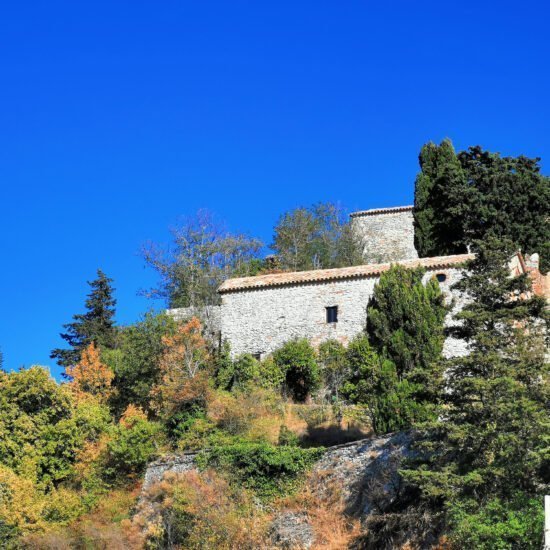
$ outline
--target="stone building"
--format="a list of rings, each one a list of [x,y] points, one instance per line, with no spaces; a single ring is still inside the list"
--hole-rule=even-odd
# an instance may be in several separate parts
[[[262,357],[272,352],[290,339],[306,337],[316,346],[327,339],[336,339],[345,344],[366,328],[367,306],[381,273],[390,269],[390,262],[335,269],[285,273],[230,279],[224,282],[219,289],[222,301],[220,314],[222,338],[230,342],[232,355],[247,353]],[[449,295],[451,285],[458,281],[462,273],[461,265],[473,256],[467,254],[395,262],[407,267],[423,266],[426,270],[425,279],[436,276],[444,292]],[[456,355],[465,349],[461,342],[447,340],[445,350],[446,355]]]
[[[350,215],[352,227],[362,244],[365,263],[380,263],[394,261],[417,259],[418,255],[414,245],[414,231],[413,206],[403,206],[390,208],[374,209],[355,212]]]
[[[366,328],[367,306],[381,274],[390,268],[392,262],[411,268],[420,266],[426,269],[425,280],[436,276],[449,303],[453,302],[453,309],[447,317],[447,325],[453,324],[453,316],[464,304],[464,298],[451,288],[462,276],[464,262],[474,257],[469,254],[419,259],[414,246],[414,234],[412,206],[362,211],[351,214],[352,225],[363,246],[365,265],[344,268],[272,274],[249,277],[228,279],[220,287],[221,305],[210,307],[205,312],[197,312],[188,308],[167,311],[177,319],[187,318],[198,313],[205,321],[207,333],[217,341],[228,340],[233,357],[246,353],[261,358],[271,353],[289,340],[296,338],[307,338],[316,346],[326,340],[334,338],[345,344]],[[538,255],[533,255],[525,260],[519,252],[510,261],[511,275],[527,273],[533,278],[535,291],[541,293],[548,292],[547,279],[538,271]],[[447,338],[443,354],[447,357],[462,355],[468,351],[463,341]]]

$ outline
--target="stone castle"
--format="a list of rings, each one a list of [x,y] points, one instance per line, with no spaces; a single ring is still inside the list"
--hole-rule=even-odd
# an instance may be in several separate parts
[[[336,339],[345,344],[366,328],[367,306],[381,274],[390,268],[392,262],[408,267],[422,266],[426,269],[425,280],[436,276],[447,299],[453,303],[453,309],[448,316],[448,324],[452,323],[453,314],[464,305],[464,298],[451,288],[462,276],[464,262],[472,258],[471,254],[426,258],[419,258],[414,245],[413,206],[404,206],[355,212],[351,214],[352,227],[362,243],[365,265],[343,268],[272,274],[229,279],[220,286],[221,305],[211,307],[201,313],[206,322],[206,330],[218,340],[229,342],[232,355],[251,354],[258,358],[263,358],[291,339],[306,337],[315,346],[328,339]],[[519,252],[511,259],[510,267],[512,274],[530,272],[540,293],[545,291],[545,278],[538,272],[538,257],[535,253],[526,262]],[[467,354],[464,342],[448,337],[444,347],[444,356],[449,357]],[[187,308],[167,310],[175,318],[184,319],[195,313]]]

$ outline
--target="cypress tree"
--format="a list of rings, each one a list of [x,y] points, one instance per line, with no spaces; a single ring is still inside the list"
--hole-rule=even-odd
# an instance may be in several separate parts
[[[437,279],[432,278],[423,285],[424,268],[407,269],[399,265],[393,265],[390,270],[382,274],[379,282],[376,286],[367,310],[367,332],[372,346],[381,352],[396,365],[397,374],[400,379],[416,370],[421,371],[430,370],[440,359],[444,341],[444,321],[447,310]]]
[[[342,392],[353,401],[365,405],[376,433],[385,433],[409,428],[417,423],[435,419],[442,382],[441,357],[444,340],[444,321],[447,311],[438,282],[433,278],[422,284],[425,272],[422,268],[410,270],[396,264],[382,275],[367,310],[367,335],[362,335],[351,342],[346,354],[351,375]]]
[[[550,179],[540,173],[540,158],[514,157],[502,157],[498,154],[485,151],[478,145],[456,155],[450,140],[446,139],[439,145],[428,143],[422,147],[419,160],[421,170],[415,181],[415,245],[421,257],[462,253],[475,241],[491,235],[512,241],[516,247],[529,254],[536,252],[540,254],[542,272],[550,268]]]
[[[76,364],[80,359],[82,350],[92,343],[102,348],[113,349],[116,341],[116,328],[114,322],[115,309],[116,301],[113,296],[114,290],[110,284],[114,281],[108,277],[98,268],[96,279],[88,283],[91,289],[85,302],[86,313],[73,315],[73,322],[63,325],[65,331],[59,335],[69,344],[70,349],[57,348],[51,351],[50,357],[57,360],[58,364],[66,368]]]
[[[464,172],[454,150],[452,143],[449,139],[444,139],[439,146],[431,142],[422,147],[419,160],[421,170],[415,181],[415,207],[413,212],[415,221],[415,245],[420,257],[425,257],[461,253],[466,251],[466,246],[462,220],[469,203],[469,193]]]

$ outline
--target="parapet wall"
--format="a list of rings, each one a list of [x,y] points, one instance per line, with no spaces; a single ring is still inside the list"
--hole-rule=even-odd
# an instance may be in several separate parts
[[[412,206],[378,209],[355,212],[350,215],[353,229],[363,244],[363,256],[366,263],[381,263],[394,261],[416,259],[418,255],[414,245],[414,222]]]

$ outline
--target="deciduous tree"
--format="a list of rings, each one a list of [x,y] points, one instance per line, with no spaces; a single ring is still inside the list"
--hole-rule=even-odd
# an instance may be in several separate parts
[[[186,220],[178,227],[172,230],[174,242],[171,249],[153,244],[144,245],[143,254],[146,262],[157,271],[161,279],[159,286],[145,294],[149,296],[166,299],[170,307],[184,307],[205,308],[219,303],[217,288],[226,279],[233,276],[254,275],[261,267],[259,260],[262,243],[257,239],[241,234],[231,234],[208,211],[199,211],[195,217]]]
[[[362,262],[361,248],[358,238],[353,232],[345,214],[339,206],[331,203],[320,203],[307,208],[301,207],[286,213],[281,216],[275,228],[274,240],[272,247],[277,254],[279,264],[284,269],[294,271],[327,268],[332,268],[356,265]]]

